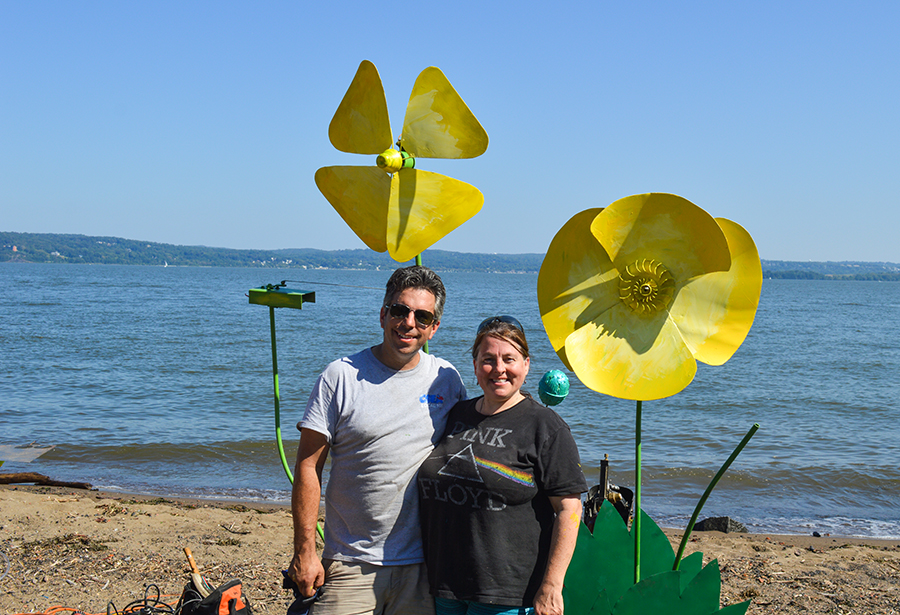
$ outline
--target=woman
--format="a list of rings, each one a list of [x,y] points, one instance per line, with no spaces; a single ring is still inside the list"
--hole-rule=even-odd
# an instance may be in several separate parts
[[[564,576],[575,545],[581,513],[580,494],[587,490],[576,447],[568,426],[556,413],[521,392],[530,364],[528,346],[520,323],[510,316],[488,318],[479,326],[472,350],[475,375],[485,395],[457,403],[450,412],[444,437],[418,473],[425,554],[431,592],[436,598],[437,615],[532,613],[542,615],[563,613],[562,589]]]

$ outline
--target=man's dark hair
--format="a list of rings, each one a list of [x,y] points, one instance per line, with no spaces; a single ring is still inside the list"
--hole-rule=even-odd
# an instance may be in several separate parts
[[[439,276],[429,268],[422,266],[415,265],[396,270],[388,280],[383,305],[390,305],[400,293],[407,289],[422,289],[431,292],[435,298],[435,319],[441,321],[446,295],[445,288]]]

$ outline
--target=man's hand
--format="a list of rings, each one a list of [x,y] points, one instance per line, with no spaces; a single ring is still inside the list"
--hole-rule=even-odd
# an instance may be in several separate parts
[[[295,554],[288,569],[288,573],[300,589],[301,594],[305,597],[311,597],[319,587],[324,584],[324,569],[317,555],[313,553],[311,558],[300,554]]]

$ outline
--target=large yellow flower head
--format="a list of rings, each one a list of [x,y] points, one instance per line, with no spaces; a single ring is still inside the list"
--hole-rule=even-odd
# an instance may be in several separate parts
[[[538,280],[538,299],[544,327],[557,354],[586,386],[599,392],[624,399],[649,400],[672,396],[686,387],[695,377],[697,360],[714,366],[725,363],[743,342],[753,322],[761,291],[762,273],[757,249],[750,235],[737,223],[711,216],[693,203],[676,195],[653,193],[622,198],[609,206],[582,211],[569,220],[555,236],[543,261]]]

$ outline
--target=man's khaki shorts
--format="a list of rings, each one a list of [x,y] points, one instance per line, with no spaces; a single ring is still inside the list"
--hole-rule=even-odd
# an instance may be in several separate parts
[[[325,569],[325,580],[321,597],[310,610],[310,615],[435,615],[434,600],[429,592],[425,564],[393,566],[381,566],[360,562],[347,562],[326,559],[322,561]]]

